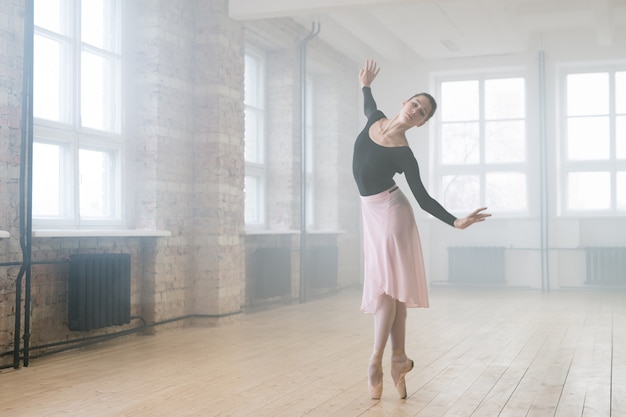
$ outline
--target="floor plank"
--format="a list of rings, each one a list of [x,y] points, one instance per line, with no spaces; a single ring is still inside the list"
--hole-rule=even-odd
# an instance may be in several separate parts
[[[519,290],[473,290],[438,287],[431,289],[431,309],[410,309],[408,321],[407,352],[415,361],[415,369],[407,375],[408,399],[400,400],[391,383],[388,351],[383,365],[385,390],[380,401],[367,398],[367,363],[371,348],[372,316],[359,313],[360,291],[348,288],[332,296],[304,304],[284,305],[238,316],[232,324],[216,327],[191,327],[158,331],[155,336],[135,335],[31,361],[30,367],[0,372],[0,413],[3,417],[82,416],[96,417],[195,416],[331,416],[496,417],[542,416],[626,417],[626,293],[621,291],[566,291],[546,293]]]

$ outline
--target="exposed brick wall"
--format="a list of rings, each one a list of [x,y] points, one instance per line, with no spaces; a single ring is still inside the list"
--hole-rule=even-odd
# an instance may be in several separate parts
[[[141,238],[113,238],[109,237],[93,238],[82,238],[73,239],[61,238],[36,238],[33,249],[33,262],[49,261],[55,263],[43,265],[37,264],[33,265],[31,271],[31,335],[31,346],[35,346],[53,341],[73,339],[85,337],[84,332],[70,332],[67,327],[69,254],[76,253],[90,254],[95,253],[128,253],[131,257],[131,316],[144,316],[142,299],[143,295],[142,281],[136,278],[142,276],[143,262],[142,252],[143,247]],[[89,333],[92,335],[108,333],[111,329],[100,329]],[[140,321],[132,321],[128,328],[140,325]]]
[[[23,54],[23,22],[24,6],[22,1],[14,0],[3,1],[0,11],[0,230],[9,231],[11,239],[0,239],[0,263],[19,261],[21,257],[19,242],[19,196],[21,125]],[[15,283],[20,267],[0,267],[0,352],[7,350],[13,343],[14,334],[13,330],[15,318]],[[4,363],[0,358],[0,364]]]
[[[146,254],[154,263],[143,274],[144,285],[148,291],[143,297],[146,319],[156,322],[174,317],[191,314],[193,310],[187,299],[187,289],[193,266],[193,256],[190,245],[193,240],[193,220],[191,202],[193,195],[193,121],[191,115],[193,108],[193,59],[195,2],[137,1],[128,5],[126,12],[127,41],[129,68],[126,78],[131,89],[125,99],[133,105],[128,107],[128,136],[133,146],[132,165],[136,180],[133,184],[137,216],[136,223],[139,228],[164,229],[172,232],[172,237],[158,240]]]
[[[358,65],[345,58],[319,39],[315,38],[307,44],[307,74],[315,80],[314,104],[315,129],[314,146],[315,195],[314,199],[315,229],[330,231],[326,236],[316,234],[306,242],[322,241],[329,245],[337,245],[339,253],[338,288],[360,283],[360,209],[358,193],[351,172],[352,147],[357,134],[359,108]],[[286,19],[274,19],[247,22],[245,27],[247,40],[267,53],[267,127],[266,131],[267,151],[267,230],[276,230],[276,234],[246,235],[246,252],[249,258],[259,247],[276,247],[281,244],[293,251],[292,297],[297,298],[299,294],[299,236],[283,234],[287,230],[298,231],[300,227],[300,162],[301,158],[300,67],[300,43],[310,31]],[[254,271],[249,271],[246,285],[252,285]],[[246,303],[253,303],[248,291]]]
[[[338,286],[341,288],[361,283],[361,258],[362,252],[360,238],[360,201],[357,188],[352,175],[352,153],[354,142],[364,121],[360,100],[360,92],[358,80],[359,63],[354,63],[332,49],[332,46],[316,39],[311,42],[308,52],[308,62],[315,63],[315,67],[320,68],[315,74],[315,124],[317,147],[315,155],[316,195],[315,200],[316,226],[320,229],[336,229],[342,232],[337,235],[338,257]],[[319,30],[324,30],[323,24]]]
[[[243,85],[244,63],[243,26],[227,17],[228,1],[199,2],[196,19],[196,35],[194,113],[194,196],[193,215],[195,227],[194,234],[193,302],[195,311],[201,314],[226,314],[239,311],[241,304],[241,291],[244,275],[244,258],[241,234],[244,220],[243,188],[244,180],[244,128]]]
[[[245,23],[228,19],[228,0],[197,0],[178,2],[163,0],[139,0],[125,3],[124,74],[125,130],[129,200],[126,207],[130,227],[169,230],[173,236],[165,238],[34,238],[33,260],[55,262],[32,267],[31,346],[85,336],[67,330],[67,264],[62,261],[74,253],[131,253],[131,314],[144,317],[150,323],[190,315],[222,316],[239,311],[246,302],[245,257],[248,237],[244,236],[244,128],[243,85],[245,40],[251,36],[271,55],[272,121],[273,158],[271,224],[279,228],[299,229],[299,160],[300,156],[299,69],[299,42],[309,31],[286,19]],[[0,262],[20,261],[18,201],[19,189],[23,8],[21,1],[4,1],[0,18],[0,229],[10,231],[11,239],[0,239]],[[325,190],[329,206],[319,206],[320,224],[354,234],[354,211],[345,209],[341,196],[354,188],[347,166],[354,136],[350,130],[357,98],[346,85],[342,74],[355,71],[351,63],[333,53],[330,48],[314,40],[310,47],[329,71],[324,79],[320,114],[332,116],[325,133],[321,185],[335,190]],[[15,308],[15,281],[19,267],[0,267],[0,352],[12,349]],[[250,247],[274,245],[291,247],[293,264],[293,299],[298,294],[299,237],[292,235],[251,239]],[[343,286],[359,281],[353,259],[345,259],[341,281]],[[336,240],[336,235],[318,237],[322,243]],[[158,329],[190,322],[179,320]],[[197,320],[193,323],[207,324],[215,321]],[[92,332],[88,335],[112,331],[107,329]],[[0,366],[10,358],[0,358]]]
[[[347,66],[346,70],[337,75],[321,75],[316,78],[317,93],[316,100],[316,124],[319,136],[315,137],[320,143],[315,154],[316,172],[315,209],[317,226],[323,230],[337,228],[344,232],[338,235],[339,260],[338,269],[339,286],[343,287],[359,283],[361,278],[361,261],[360,222],[361,216],[359,195],[352,174],[352,148],[359,128],[352,121],[358,118],[357,114],[362,114],[355,103],[359,103],[355,98],[360,93],[356,76],[358,68]],[[350,106],[350,98],[354,101]]]
[[[155,227],[172,231],[173,237],[156,243],[154,257],[156,264],[147,279],[154,288],[154,320],[158,321],[177,314],[205,314],[220,315],[238,311],[240,307],[240,288],[242,277],[242,253],[239,242],[243,219],[243,178],[239,173],[243,171],[243,57],[240,25],[227,18],[227,3],[223,1],[197,2],[147,2],[136,4],[136,65],[137,95],[135,140],[137,177],[145,179],[138,188],[139,226]]]

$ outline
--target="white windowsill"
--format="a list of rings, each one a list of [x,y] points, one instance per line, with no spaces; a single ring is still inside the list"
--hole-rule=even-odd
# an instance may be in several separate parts
[[[247,229],[249,230],[245,230],[243,234],[248,235],[295,235],[300,233],[300,231],[298,230],[289,230],[285,229],[281,230],[257,229]]]
[[[308,229],[307,234],[315,234],[322,235],[326,234],[329,235],[334,234],[338,235],[347,233],[343,230],[309,230]]]
[[[302,232],[299,230],[282,230],[260,229],[249,229],[244,231],[244,235],[282,235],[289,234],[294,235],[298,235]],[[324,234],[328,235],[335,234],[337,235],[341,234],[345,234],[347,232],[340,230],[309,230],[305,232],[310,235],[324,235]]]
[[[74,230],[70,229],[39,229],[37,230],[33,230],[32,235],[34,237],[66,237],[70,238],[77,237],[169,237],[172,235],[170,231],[162,230],[134,229],[78,229]]]
[[[8,231],[0,230],[0,239],[5,238],[10,238],[10,233]]]

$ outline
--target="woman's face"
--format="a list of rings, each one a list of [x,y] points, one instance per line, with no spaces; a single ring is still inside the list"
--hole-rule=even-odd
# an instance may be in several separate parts
[[[403,103],[401,115],[405,120],[407,124],[414,126],[422,126],[427,120],[432,108],[430,101],[426,96],[419,95],[411,98]]]

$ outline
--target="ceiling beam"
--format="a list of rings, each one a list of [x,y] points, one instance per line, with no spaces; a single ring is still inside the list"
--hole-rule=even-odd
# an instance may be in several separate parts
[[[597,34],[597,38],[599,46],[606,47],[611,46],[613,42],[613,31],[611,15],[612,13],[612,9],[610,4],[610,0],[601,0],[595,2],[594,7],[596,22]]]
[[[416,52],[411,50],[403,40],[389,31],[373,31],[372,28],[385,27],[375,16],[368,12],[355,10],[349,13],[341,12],[333,13],[330,15],[335,21],[355,35],[361,42],[369,46],[380,53],[380,58],[398,62],[408,55],[412,55]],[[369,58],[378,58],[375,56],[366,56],[361,58],[362,61]]]
[[[324,16],[319,20],[320,27],[319,38],[330,45],[335,49],[351,60],[360,63],[368,57],[374,57],[377,53],[371,46],[364,43],[344,27],[328,16]],[[293,19],[308,29],[311,23],[309,19],[297,17]]]
[[[325,13],[342,10],[355,7],[360,7],[394,5],[405,3],[415,3],[416,0],[310,0],[229,0],[229,15],[232,19],[239,20],[261,19],[268,18],[301,16],[307,14],[312,14]],[[431,2],[436,0],[417,0],[421,2]]]

